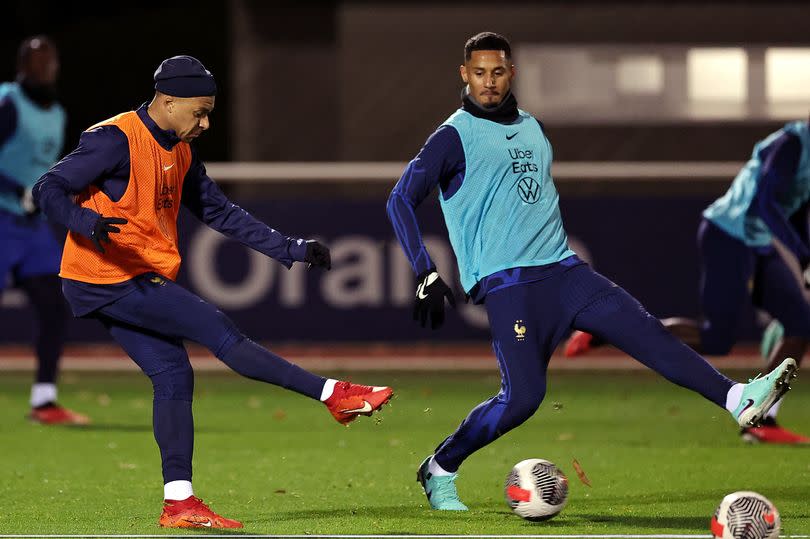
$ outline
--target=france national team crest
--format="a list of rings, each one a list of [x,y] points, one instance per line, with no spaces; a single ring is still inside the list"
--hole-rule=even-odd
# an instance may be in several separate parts
[[[522,320],[516,320],[514,327],[514,329],[516,336],[516,340],[519,342],[523,342],[525,339],[525,335],[527,330]]]

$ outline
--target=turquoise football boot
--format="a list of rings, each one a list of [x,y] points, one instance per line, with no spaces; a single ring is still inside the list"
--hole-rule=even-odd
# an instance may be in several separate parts
[[[432,456],[428,456],[422,463],[417,472],[417,480],[422,486],[429,502],[432,508],[437,510],[454,511],[465,511],[469,509],[460,501],[455,483],[458,474],[454,474],[447,476],[434,476],[428,470],[429,464]]]
[[[797,366],[795,360],[791,358],[787,358],[777,367],[764,377],[759,376],[745,384],[742,392],[740,405],[731,413],[742,428],[758,426],[769,410],[790,388],[789,381],[796,377]]]
[[[766,328],[763,333],[760,345],[760,353],[762,358],[766,363],[769,361],[770,355],[774,347],[780,342],[784,335],[784,327],[778,320],[774,319],[770,323]]]

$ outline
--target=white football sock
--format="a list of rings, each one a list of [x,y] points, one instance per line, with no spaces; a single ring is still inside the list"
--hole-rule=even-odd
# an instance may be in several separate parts
[[[332,379],[327,379],[322,390],[320,401],[324,401],[328,399],[332,394],[335,386],[338,380]]]
[[[739,383],[735,383],[729,390],[727,394],[726,400],[725,407],[729,412],[733,413],[735,409],[739,406],[740,402],[741,402],[742,394],[745,384]]]
[[[431,457],[428,468],[429,473],[435,476],[448,476],[453,475],[453,472],[449,472],[443,469],[436,461],[434,457]]]
[[[773,405],[767,413],[767,417],[776,418],[776,416],[781,405],[783,399],[781,399],[774,403]]]
[[[181,480],[177,480],[164,484],[164,500],[174,500],[178,501],[186,499],[193,495],[192,483],[189,481]]]
[[[36,383],[32,385],[30,397],[30,403],[32,407],[38,407],[50,402],[55,402],[57,398],[57,389],[55,384],[51,383]]]

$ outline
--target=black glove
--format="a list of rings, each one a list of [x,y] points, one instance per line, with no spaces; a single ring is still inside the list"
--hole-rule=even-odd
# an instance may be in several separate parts
[[[111,241],[109,234],[112,233],[119,233],[120,229],[115,225],[127,224],[127,220],[122,218],[108,217],[100,215],[95,224],[92,232],[90,238],[99,252],[103,254],[106,252],[101,242],[110,243]]]
[[[307,240],[306,245],[306,251],[304,261],[311,266],[322,267],[327,270],[331,270],[331,257],[329,249],[327,247],[315,240]]]
[[[446,298],[452,307],[455,307],[455,299],[452,291],[441,278],[434,267],[417,276],[417,286],[413,312],[413,319],[420,322],[422,328],[426,327],[426,322],[429,316],[433,330],[437,329],[443,325],[445,316],[445,307],[444,303]]]

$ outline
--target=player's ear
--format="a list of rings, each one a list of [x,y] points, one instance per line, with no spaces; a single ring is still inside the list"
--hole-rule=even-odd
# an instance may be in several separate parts
[[[175,101],[173,97],[168,95],[163,95],[164,106],[168,113],[172,114],[174,110]]]
[[[460,67],[460,74],[462,79],[465,84],[469,82],[468,79],[467,73],[466,66],[462,64]]]

